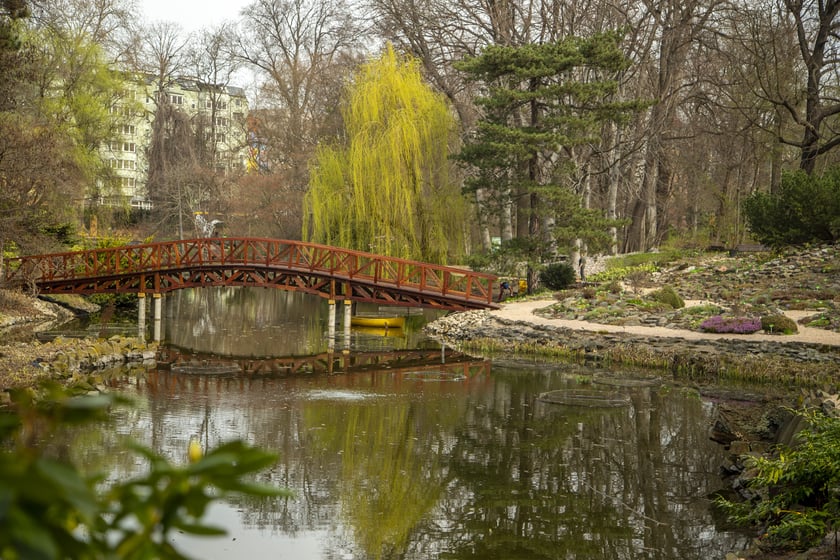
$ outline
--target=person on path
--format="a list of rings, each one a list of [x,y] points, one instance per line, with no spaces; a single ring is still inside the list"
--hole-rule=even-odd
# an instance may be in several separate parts
[[[580,280],[581,282],[585,282],[585,266],[586,262],[585,258],[583,254],[581,254],[579,261],[579,272]]]

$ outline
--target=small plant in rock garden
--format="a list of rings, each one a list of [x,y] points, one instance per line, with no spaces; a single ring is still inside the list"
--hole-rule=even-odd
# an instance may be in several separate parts
[[[761,322],[763,331],[770,333],[793,334],[798,333],[798,328],[794,320],[784,315],[777,314],[762,317]]]
[[[647,297],[652,300],[658,302],[668,305],[675,309],[679,309],[685,307],[685,303],[684,301],[671,286],[665,286],[658,290],[651,292]]]
[[[635,270],[627,274],[626,279],[630,285],[634,292],[638,294],[639,292],[650,276],[649,272],[645,270]]]
[[[595,288],[591,287],[585,287],[582,291],[582,297],[586,299],[594,299],[596,295],[596,292]]]
[[[722,333],[751,334],[757,332],[762,329],[761,318],[739,317],[724,317],[720,315],[715,315],[702,322],[699,327],[701,331],[713,333]]]
[[[616,295],[622,293],[623,288],[620,282],[613,280],[606,286],[606,290],[611,293]]]
[[[695,316],[700,315],[714,315],[722,313],[722,309],[718,306],[713,304],[704,304],[690,307],[687,307],[682,310],[682,314]]]

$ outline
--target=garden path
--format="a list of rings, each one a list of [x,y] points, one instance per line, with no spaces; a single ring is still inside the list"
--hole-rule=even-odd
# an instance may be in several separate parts
[[[822,344],[840,347],[840,333],[817,328],[798,325],[799,332],[791,335],[778,335],[759,333],[752,334],[710,333],[643,325],[624,326],[601,324],[578,320],[545,318],[534,314],[535,310],[550,306],[555,300],[545,299],[541,300],[516,301],[503,303],[501,308],[490,312],[490,314],[502,319],[527,322],[536,325],[544,325],[593,332],[625,333],[634,335],[670,338],[678,338],[686,340],[727,340],[725,339],[777,342],[796,342]],[[817,313],[813,311],[795,311],[785,311],[787,316],[796,321],[803,317]],[[687,307],[709,303],[695,300],[685,300]]]

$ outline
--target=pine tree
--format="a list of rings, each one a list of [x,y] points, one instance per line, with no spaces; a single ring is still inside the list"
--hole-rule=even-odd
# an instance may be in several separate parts
[[[382,254],[439,263],[444,263],[459,255],[463,247],[464,205],[459,188],[450,179],[450,147],[455,127],[453,118],[446,102],[423,82],[416,60],[406,57],[399,57],[389,45],[381,57],[363,66],[347,90],[343,113],[347,141],[343,145],[323,147],[318,151],[311,169],[310,189],[306,196],[303,237],[313,241]]]
[[[574,165],[569,153],[580,145],[598,143],[598,132],[606,121],[623,122],[642,105],[635,101],[615,101],[618,83],[615,77],[630,65],[619,46],[621,36],[616,33],[605,33],[586,38],[570,38],[559,42],[518,46],[490,46],[479,55],[456,65],[473,80],[482,83],[487,94],[475,100],[485,111],[474,135],[457,156],[473,173],[466,183],[466,190],[482,189],[489,214],[497,211],[516,197],[529,199],[530,207],[527,241],[514,243],[528,252],[521,257],[535,265],[559,246],[570,247],[574,239],[581,239],[593,246],[609,242],[607,231],[612,223],[599,212],[585,209],[569,184]]]

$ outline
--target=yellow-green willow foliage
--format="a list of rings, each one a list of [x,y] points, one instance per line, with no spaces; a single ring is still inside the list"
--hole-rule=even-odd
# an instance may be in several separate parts
[[[348,88],[343,113],[346,131],[346,145],[319,148],[311,169],[309,191],[305,199],[304,238],[317,242],[388,255],[437,263],[445,263],[461,254],[464,236],[465,204],[458,186],[450,178],[449,144],[455,137],[455,122],[444,98],[430,89],[423,81],[415,59],[397,56],[390,45],[381,57],[364,65]]]

